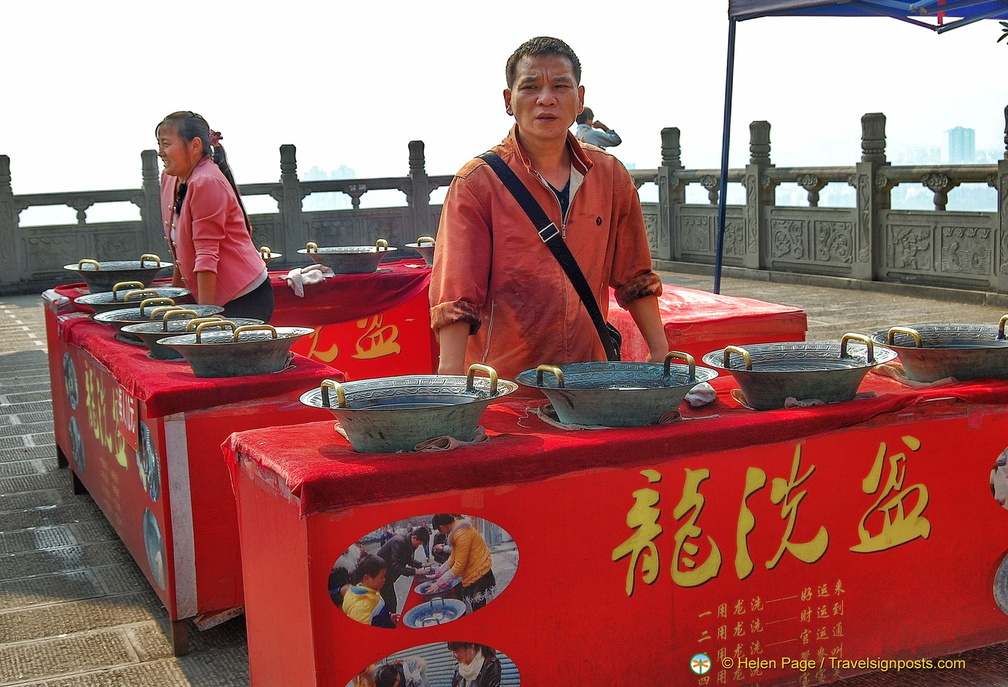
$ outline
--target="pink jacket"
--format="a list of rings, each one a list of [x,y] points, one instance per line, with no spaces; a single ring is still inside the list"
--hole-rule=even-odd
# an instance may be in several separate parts
[[[242,212],[233,190],[221,171],[209,157],[204,157],[195,167],[189,180],[180,214],[176,218],[174,210],[178,177],[162,174],[160,196],[165,235],[179,270],[188,288],[199,303],[195,272],[214,272],[217,276],[216,305],[224,305],[240,294],[264,273],[265,265],[247,230]],[[174,219],[175,237],[172,241],[171,231]]]
[[[463,321],[470,323],[465,365],[481,361],[494,367],[500,377],[513,379],[517,373],[544,363],[558,364],[606,359],[597,331],[571,283],[517,202],[485,161],[475,159],[459,170],[448,191],[440,218],[430,290],[432,329]],[[629,173],[614,157],[593,146],[583,146],[568,134],[568,142],[573,156],[569,211],[565,222],[561,219],[559,203],[519,146],[514,129],[494,151],[516,172],[549,216],[564,233],[564,239],[592,287],[603,315],[608,312],[608,287],[614,287],[617,300],[623,306],[642,297],[661,294],[661,281],[652,270],[648,240],[637,192]]]

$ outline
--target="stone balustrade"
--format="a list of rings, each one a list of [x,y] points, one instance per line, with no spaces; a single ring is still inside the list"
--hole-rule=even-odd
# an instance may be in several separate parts
[[[995,164],[896,166],[886,160],[885,115],[877,113],[862,117],[862,156],[853,166],[777,168],[771,161],[770,123],[757,121],[750,124],[749,161],[745,168],[728,170],[728,182],[744,190],[745,203],[727,205],[722,254],[725,267],[1008,294],[1008,126],[1005,158]],[[0,154],[0,294],[33,293],[76,277],[62,268],[81,259],[130,260],[148,252],[165,256],[168,252],[161,228],[156,151],[141,152],[142,184],[140,189],[13,195],[8,157]],[[270,268],[290,268],[307,263],[296,251],[312,240],[320,246],[371,245],[380,237],[397,247],[435,233],[441,206],[431,203],[431,192],[450,183],[452,175],[427,175],[422,140],[409,142],[409,176],[307,181],[299,179],[294,145],[280,146],[280,182],[242,184],[243,197],[268,196],[277,203],[277,212],[252,214],[255,244],[285,255]],[[715,265],[719,170],[685,169],[681,163],[680,131],[674,127],[661,131],[661,163],[657,169],[630,171],[637,186],[657,185],[658,202],[643,203],[655,265],[668,270],[686,264]],[[949,191],[967,183],[997,189],[995,212],[947,211]],[[76,224],[22,227],[19,214],[29,207],[60,205],[76,210]],[[933,195],[933,210],[902,210],[890,208],[893,188],[915,184]],[[139,221],[88,222],[88,210],[96,204],[129,202],[141,210]],[[333,192],[349,195],[352,208],[305,211],[302,200],[312,194]],[[829,184],[841,184],[854,188],[852,207],[821,207],[820,195]],[[406,198],[403,206],[361,207],[360,198],[370,191],[398,191]],[[786,183],[805,190],[807,206],[777,205],[774,191]],[[706,191],[706,203],[687,202],[687,188],[694,185]]]

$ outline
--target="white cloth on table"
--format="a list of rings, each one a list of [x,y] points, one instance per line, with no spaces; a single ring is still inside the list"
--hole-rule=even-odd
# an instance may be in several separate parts
[[[302,268],[296,268],[289,271],[285,278],[286,281],[293,290],[296,296],[300,297],[304,297],[304,286],[312,284],[320,283],[326,278],[335,276],[334,270],[325,265],[316,263]]]

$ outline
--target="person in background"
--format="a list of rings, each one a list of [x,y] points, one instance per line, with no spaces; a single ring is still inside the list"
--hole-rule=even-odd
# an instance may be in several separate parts
[[[490,647],[469,642],[451,641],[446,644],[457,662],[450,687],[500,687],[502,675],[502,665],[496,655],[496,651]]]
[[[352,619],[363,624],[386,628],[396,628],[391,618],[391,613],[383,600],[380,592],[385,582],[387,563],[377,555],[368,555],[360,561],[355,572],[357,583],[349,587],[343,595],[342,610]]]
[[[486,161],[476,157],[455,174],[441,212],[430,285],[431,326],[440,344],[439,374],[462,375],[475,361],[493,367],[501,378],[512,379],[519,373],[545,363],[556,364],[607,360],[597,328],[565,272],[523,210]],[[614,288],[617,302],[629,311],[649,348],[648,360],[662,361],[669,349],[657,306],[662,284],[652,266],[648,235],[633,178],[616,158],[592,146],[582,146],[569,130],[584,104],[580,62],[570,46],[556,38],[538,36],[521,45],[507,61],[504,105],[516,122],[506,139],[493,149],[540,204],[579,265],[604,318],[609,309],[609,288]]]
[[[392,661],[376,668],[375,673],[375,687],[429,687],[425,672],[427,668],[425,660],[418,656],[410,656],[405,658]]]
[[[622,140],[618,134],[600,121],[594,119],[593,111],[586,106],[576,118],[577,128],[575,132],[575,138],[579,141],[593,145],[603,149],[620,145]]]
[[[203,117],[191,111],[179,111],[166,116],[155,128],[159,155],[163,163],[160,194],[164,232],[175,261],[172,285],[188,288],[197,303],[224,306],[224,317],[245,317],[269,321],[274,307],[273,292],[264,260],[252,241],[251,226],[228,163],[219,132],[212,131]]]
[[[396,534],[375,553],[387,563],[388,569],[384,583],[381,589],[381,594],[389,610],[393,615],[397,613],[398,601],[394,585],[401,576],[414,576],[423,564],[415,560],[415,552],[418,547],[426,545],[429,540],[430,531],[423,528],[413,528],[411,523],[412,534]]]
[[[451,588],[457,578],[461,578],[462,596],[470,611],[478,610],[487,604],[497,593],[496,582],[492,567],[492,557],[489,549],[482,536],[469,519],[453,514],[436,514],[432,520],[432,525],[448,537],[447,543],[450,547],[450,553],[447,561],[437,568],[434,578],[440,591],[446,590]]]

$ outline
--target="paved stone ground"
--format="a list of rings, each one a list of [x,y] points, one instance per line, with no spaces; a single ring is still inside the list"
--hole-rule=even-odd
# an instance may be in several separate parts
[[[167,638],[167,614],[100,511],[88,497],[72,494],[69,473],[56,467],[42,301],[38,296],[0,297],[0,686],[35,687],[124,687],[189,685],[195,687],[245,687],[249,684],[244,624],[240,618],[203,632],[191,630],[191,655],[174,658]],[[809,315],[809,340],[835,340],[848,331],[867,333],[901,322],[996,322],[1003,313],[1001,307],[891,294],[727,277],[722,282],[721,292],[802,307]],[[1008,685],[1008,644],[962,653],[965,670],[869,674],[843,681],[844,687],[905,687],[911,685]],[[709,276],[665,273],[667,282],[709,290],[713,282]]]

